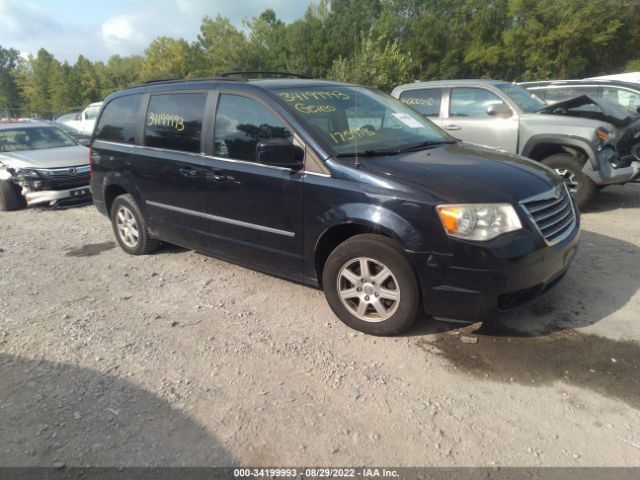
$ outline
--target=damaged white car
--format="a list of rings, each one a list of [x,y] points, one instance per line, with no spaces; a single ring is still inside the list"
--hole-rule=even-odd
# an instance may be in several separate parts
[[[34,122],[9,122],[0,124],[0,211],[18,210],[27,206],[47,204],[52,206],[69,202],[90,200],[89,180],[90,176],[89,151],[87,147],[81,145],[61,130],[51,125]]]

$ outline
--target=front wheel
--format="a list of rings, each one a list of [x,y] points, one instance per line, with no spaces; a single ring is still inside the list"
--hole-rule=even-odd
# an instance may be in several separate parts
[[[419,311],[420,297],[417,278],[405,253],[395,241],[379,235],[363,234],[351,238],[342,243],[330,254],[323,271],[323,288],[328,302],[334,313],[348,326],[368,334],[381,335],[395,335],[407,329],[414,323]]]
[[[19,189],[18,186],[9,180],[0,180],[0,211],[13,211],[21,209],[26,206],[26,202]]]
[[[573,156],[569,154],[556,154],[544,159],[542,163],[551,168],[559,175],[561,176],[569,191],[580,209],[585,208],[596,192],[596,187],[593,181],[583,173],[581,166]]]

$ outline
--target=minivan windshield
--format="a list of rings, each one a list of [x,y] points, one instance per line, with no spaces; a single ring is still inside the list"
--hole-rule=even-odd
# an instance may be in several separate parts
[[[546,103],[539,98],[534,94],[530,92],[518,85],[507,83],[496,84],[496,87],[509,97],[512,101],[516,103],[524,113],[533,113],[538,111],[546,106]]]
[[[275,94],[286,104],[290,111],[327,143],[338,156],[398,154],[403,151],[417,150],[445,143],[455,143],[456,141],[426,118],[393,98],[374,89],[354,86],[330,85],[332,86],[291,87],[273,90]]]

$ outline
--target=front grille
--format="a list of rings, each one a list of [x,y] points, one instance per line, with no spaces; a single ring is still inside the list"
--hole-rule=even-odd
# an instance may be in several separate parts
[[[90,166],[79,166],[75,167],[48,169],[37,169],[27,179],[32,187],[38,186],[34,190],[42,191],[49,190],[65,190],[78,187],[88,186],[90,181]]]
[[[64,190],[89,185],[90,179],[89,173],[82,173],[84,174],[68,175],[64,176],[60,175],[48,177],[44,177],[41,181],[41,190]]]
[[[640,147],[640,126],[634,128],[630,128],[625,132],[623,134],[616,145],[616,149],[620,158],[632,161],[637,154],[638,156],[638,147]],[[640,161],[640,158],[635,158]]]
[[[572,232],[576,225],[576,214],[568,191],[566,185],[563,184],[554,190],[538,196],[522,201],[521,204],[548,244],[552,245],[561,241],[565,238]]]

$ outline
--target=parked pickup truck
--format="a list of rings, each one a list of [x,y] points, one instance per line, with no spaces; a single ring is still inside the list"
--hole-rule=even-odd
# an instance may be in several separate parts
[[[468,142],[495,147],[505,151],[519,154],[541,162],[563,177],[580,208],[586,206],[597,189],[612,184],[622,184],[636,180],[640,175],[640,118],[616,104],[584,95],[551,105],[547,104],[518,85],[502,81],[488,80],[453,80],[449,81],[417,82],[396,87],[391,94],[430,119],[453,136]]]

